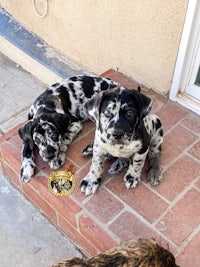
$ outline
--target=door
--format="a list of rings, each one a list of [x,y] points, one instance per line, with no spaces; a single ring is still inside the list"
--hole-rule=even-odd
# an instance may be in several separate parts
[[[194,64],[191,68],[191,73],[189,77],[188,83],[185,86],[185,90],[186,94],[187,94],[197,99],[198,100],[200,100],[200,53],[199,40],[198,43],[198,50],[194,55]]]
[[[200,114],[200,0],[189,0],[187,12],[181,41],[176,65],[173,79],[172,86],[170,93],[170,99],[178,102],[182,105],[190,109],[199,114]]]

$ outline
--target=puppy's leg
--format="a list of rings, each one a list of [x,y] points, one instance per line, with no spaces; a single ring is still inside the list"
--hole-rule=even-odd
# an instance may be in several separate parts
[[[129,163],[128,165],[128,159],[123,158],[119,158],[115,160],[114,163],[113,162],[111,166],[108,170],[108,174],[112,176],[117,174],[119,173],[128,167]]]
[[[152,125],[152,129],[150,145],[148,156],[149,167],[148,172],[148,180],[151,185],[155,186],[159,184],[160,184],[161,180],[162,180],[162,176],[160,164],[161,149],[161,145],[163,141],[163,128],[160,120],[156,115],[152,116],[154,115],[151,116],[152,122],[151,120]]]
[[[111,176],[113,176],[119,173],[128,167],[128,159],[123,158],[119,158],[117,159],[112,156],[113,155],[107,154],[105,160],[111,160],[116,159],[112,164],[111,166],[108,170],[108,174]],[[90,143],[90,144],[86,146],[83,150],[82,155],[86,157],[87,157],[93,154],[93,147],[94,143]]]
[[[148,152],[148,148],[146,147],[143,151],[136,153],[130,158],[129,167],[125,176],[124,177],[124,182],[127,189],[131,188],[135,188],[141,181],[141,175],[142,171],[145,161]]]
[[[83,156],[87,157],[93,154],[93,148],[94,142],[93,142],[89,144],[83,149],[82,154]]]
[[[83,149],[82,154],[83,156],[87,157],[93,155],[93,150],[94,142],[93,142],[89,144]],[[106,156],[106,160],[112,160],[116,158],[111,155],[112,154],[107,154]],[[112,175],[111,173],[110,175]]]
[[[69,144],[70,145],[77,135],[82,129],[82,123],[79,121],[75,121],[77,122],[72,122],[68,128],[67,132],[64,134],[62,142],[58,156],[54,159],[50,160],[49,163],[50,168],[55,169],[57,169],[63,166],[65,162],[66,152],[68,148]]]
[[[21,172],[21,176],[22,180],[24,183],[28,183],[31,179],[31,178],[34,174],[35,163],[34,160],[34,148],[31,148],[29,144],[29,142],[24,142],[22,151],[22,155]]]
[[[21,176],[22,180],[24,183],[28,183],[31,179],[31,178],[34,174],[34,169],[35,165],[34,158],[34,142],[32,136],[33,121],[29,121],[23,125],[19,130],[18,133],[20,137],[23,141],[21,169]]]
[[[91,165],[89,173],[83,178],[80,184],[81,192],[84,192],[86,196],[87,195],[94,194],[96,191],[101,181],[101,179],[103,171],[103,165],[105,158],[106,154],[101,151],[98,145],[94,143],[93,150],[93,152],[92,165]]]

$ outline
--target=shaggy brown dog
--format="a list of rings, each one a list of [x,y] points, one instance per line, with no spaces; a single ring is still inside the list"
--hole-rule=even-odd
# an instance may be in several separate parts
[[[171,252],[166,249],[162,247],[153,239],[147,240],[149,239],[140,239],[136,240],[132,240],[124,243],[119,247],[111,249],[94,257],[82,259],[78,258],[73,258],[64,260],[63,262],[52,265],[52,267],[113,267],[173,267],[180,267],[175,264],[175,259]]]

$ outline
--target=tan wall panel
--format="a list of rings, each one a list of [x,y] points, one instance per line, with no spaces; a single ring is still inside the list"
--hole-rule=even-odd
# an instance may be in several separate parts
[[[46,18],[38,18],[34,13],[31,0],[0,0],[0,4],[22,24],[45,40],[51,46],[83,66],[98,74],[110,68],[118,68],[144,85],[161,93],[166,93],[170,90],[173,73],[182,31],[187,4],[188,0],[171,0],[167,1],[161,0],[71,0],[49,0],[49,10]],[[45,0],[35,0],[35,2],[42,4],[37,8],[41,8]]]

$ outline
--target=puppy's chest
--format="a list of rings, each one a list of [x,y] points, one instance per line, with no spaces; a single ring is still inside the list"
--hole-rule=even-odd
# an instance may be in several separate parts
[[[115,157],[121,157],[128,158],[139,151],[142,147],[142,143],[141,140],[138,140],[132,141],[127,145],[121,144],[117,144],[113,145],[108,143],[105,143],[100,140],[99,139],[98,143],[102,150],[110,154]]]

